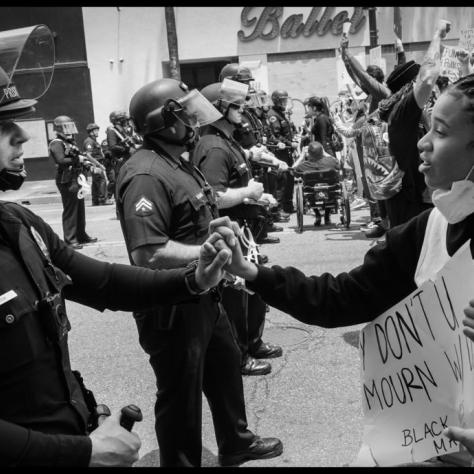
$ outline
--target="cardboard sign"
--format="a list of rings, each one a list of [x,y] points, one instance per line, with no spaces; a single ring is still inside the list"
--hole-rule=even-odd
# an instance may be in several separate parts
[[[365,425],[362,450],[359,454],[359,465],[393,466],[404,463],[419,462],[438,456],[460,451],[460,444],[449,440],[441,434],[443,429],[449,425],[474,428],[474,343],[462,333],[463,310],[474,296],[474,264],[468,241],[448,262],[437,275],[435,281],[429,280],[403,300],[385,312],[365,327],[360,334],[359,349],[361,361],[362,395]],[[362,451],[369,462],[360,463]]]
[[[460,30],[460,37],[458,47],[466,50],[470,52],[474,50],[474,28],[467,28],[469,29],[464,29]]]
[[[449,78],[450,83],[452,83],[459,79],[460,75],[460,63],[456,56],[456,52],[457,48],[448,46],[445,46],[443,52],[441,59],[441,69],[440,74]]]

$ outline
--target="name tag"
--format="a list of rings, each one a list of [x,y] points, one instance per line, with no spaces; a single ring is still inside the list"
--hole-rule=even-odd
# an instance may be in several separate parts
[[[0,296],[0,306],[13,299],[16,297],[17,297],[17,293],[13,290],[11,290],[7,292]]]

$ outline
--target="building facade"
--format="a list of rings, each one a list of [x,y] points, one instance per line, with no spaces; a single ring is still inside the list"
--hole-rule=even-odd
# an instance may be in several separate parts
[[[302,100],[312,94],[327,96],[331,102],[345,86],[347,78],[338,50],[344,20],[350,20],[349,43],[351,52],[365,65],[378,60],[388,76],[395,64],[394,29],[395,8],[399,13],[401,33],[408,60],[421,61],[440,18],[450,21],[452,27],[444,44],[457,46],[461,30],[474,27],[474,7],[377,7],[375,11],[376,31],[370,23],[368,9],[356,6],[303,7],[289,6],[267,7],[202,7],[174,6],[181,78],[191,87],[200,88],[217,80],[220,69],[229,62],[243,63],[251,69],[258,87],[270,93],[276,89],[285,89],[294,100],[294,118],[297,123],[304,115]],[[29,150],[25,155],[30,179],[50,179],[54,174],[54,166],[42,151],[51,131],[51,121],[58,114],[70,115],[78,124],[80,144],[85,136],[85,125],[93,121],[100,125],[100,139],[104,138],[110,111],[118,109],[126,110],[134,92],[145,83],[163,77],[169,77],[169,59],[165,7],[100,7],[1,7],[0,30],[44,23],[51,28],[55,36],[56,66],[51,86],[38,105],[34,132],[41,134],[42,120],[45,139],[37,141],[40,151]],[[380,48],[373,50],[374,35]]]

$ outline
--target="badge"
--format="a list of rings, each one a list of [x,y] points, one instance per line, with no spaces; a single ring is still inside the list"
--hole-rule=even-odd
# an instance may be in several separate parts
[[[277,118],[274,116],[270,116],[269,121],[271,123],[273,123],[277,121]]]
[[[144,217],[152,214],[153,210],[153,206],[152,202],[151,202],[143,196],[136,202],[135,207],[135,212],[137,216],[139,216]]]
[[[0,296],[0,306],[13,299],[16,297],[17,297],[17,293],[13,290],[9,290],[9,291],[1,295]]]
[[[48,261],[51,261],[49,251],[43,239],[37,230],[32,226],[31,225],[30,230],[30,231],[34,239],[41,251]]]

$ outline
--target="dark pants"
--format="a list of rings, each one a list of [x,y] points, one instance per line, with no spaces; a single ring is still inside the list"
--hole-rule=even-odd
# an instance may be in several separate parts
[[[91,187],[92,205],[98,205],[103,204],[107,201],[107,196],[106,181],[103,173],[91,173],[92,181]]]
[[[243,291],[236,290],[230,287],[225,287],[222,296],[222,302],[228,315],[239,346],[242,357],[241,363],[244,364],[248,356],[256,352],[262,343],[262,337],[264,329],[266,312],[266,305],[262,299],[258,294],[250,295]]]
[[[160,308],[160,315],[135,316],[141,345],[150,357],[150,363],[155,373],[158,389],[155,410],[155,428],[160,450],[160,467],[200,466],[202,446],[202,391],[207,398],[212,415],[219,454],[231,454],[245,449],[253,442],[255,435],[247,429],[242,377],[240,371],[240,354],[227,315],[219,309],[211,294],[200,296],[199,303],[182,304],[174,307],[166,306]],[[173,307],[175,311],[171,321],[168,315],[173,313]]]
[[[421,199],[414,199],[413,193],[409,192],[402,187],[401,191],[391,198],[384,200],[388,218],[390,222],[390,227],[405,223],[413,217],[427,209],[432,207],[432,204],[422,202]]]
[[[278,173],[277,179],[276,192],[276,198],[282,210],[286,212],[293,212],[294,209],[293,204],[294,180],[293,175],[287,172]],[[290,149],[286,149],[282,150],[275,150],[275,156],[286,163],[291,167],[293,164],[293,157]]]
[[[59,183],[55,181],[61,195],[63,208],[62,221],[64,240],[67,244],[84,241],[88,238],[85,229],[85,208],[84,199],[78,199],[77,194],[79,187],[75,185],[71,188],[72,182],[66,183]]]

